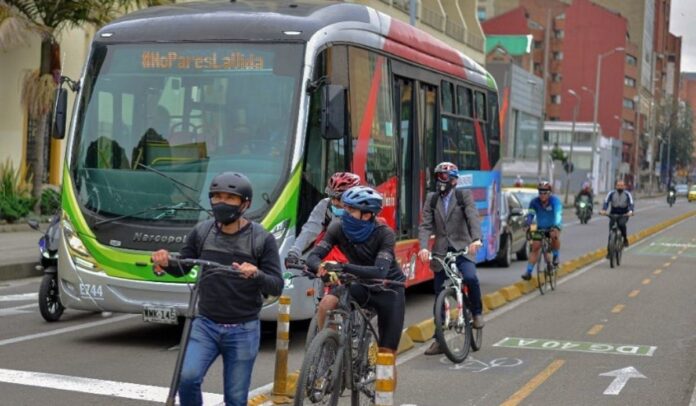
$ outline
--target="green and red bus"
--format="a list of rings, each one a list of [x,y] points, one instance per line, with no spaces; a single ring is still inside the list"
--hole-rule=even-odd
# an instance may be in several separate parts
[[[144,314],[149,321],[172,322],[186,309],[191,278],[155,277],[148,261],[151,252],[162,247],[176,253],[194,224],[209,217],[208,186],[212,177],[223,170],[246,173],[254,185],[254,198],[247,217],[258,221],[276,237],[282,259],[322,193],[330,174],[350,170],[385,195],[384,219],[398,233],[397,256],[410,285],[431,279],[429,268],[416,259],[418,222],[427,191],[434,189],[431,172],[439,160],[455,162],[461,170],[460,186],[471,188],[482,218],[486,243],[477,260],[494,259],[498,245],[497,199],[501,177],[497,168],[500,148],[497,89],[491,76],[469,57],[422,31],[364,5],[326,1],[189,3],[148,9],[125,16],[97,31],[81,78],[70,126],[63,180],[63,232],[58,273],[60,298],[66,308]],[[314,312],[313,282],[298,278],[286,281],[285,293],[292,297],[292,319],[310,318]],[[275,320],[277,297],[266,298],[262,319]]]

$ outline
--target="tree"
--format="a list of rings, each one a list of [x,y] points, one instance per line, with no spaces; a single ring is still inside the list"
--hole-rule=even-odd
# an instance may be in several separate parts
[[[21,102],[27,109],[34,133],[28,135],[36,137],[29,155],[34,158],[28,163],[33,179],[32,195],[39,201],[42,186],[45,175],[45,154],[48,131],[55,90],[60,79],[60,45],[57,38],[63,29],[88,25],[99,27],[125,12],[137,8],[173,2],[173,0],[0,0],[0,53],[25,44],[34,36],[41,39],[40,60],[39,68],[26,75],[22,83]]]
[[[677,167],[685,168],[691,166],[694,136],[693,131],[693,116],[691,108],[688,103],[681,103],[675,100],[672,100],[662,106],[659,113],[663,118],[658,124],[656,130],[658,135],[664,142],[668,142],[669,148],[665,147],[661,159],[666,168],[667,174],[667,181],[671,181],[671,169]]]

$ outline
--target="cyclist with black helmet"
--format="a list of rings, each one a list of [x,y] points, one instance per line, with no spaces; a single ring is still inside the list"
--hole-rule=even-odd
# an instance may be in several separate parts
[[[560,238],[560,233],[562,226],[562,211],[563,207],[560,199],[552,194],[552,185],[547,181],[541,181],[538,185],[539,196],[532,199],[529,205],[529,213],[527,217],[527,227],[529,227],[536,216],[537,227],[541,230],[548,230],[548,234],[551,239],[551,245],[553,261],[553,266],[558,266],[559,262]],[[533,241],[526,271],[521,277],[525,280],[530,280],[541,246],[541,241]]]
[[[336,172],[329,180],[325,190],[327,197],[319,201],[312,211],[306,223],[302,226],[302,230],[289,250],[285,262],[286,268],[290,266],[296,266],[300,264],[302,253],[312,245],[318,243],[322,238],[328,226],[334,218],[341,217],[344,212],[341,196],[345,191],[360,184],[360,177],[354,173],[348,172]],[[334,249],[329,255],[329,260],[341,262],[346,262],[344,256],[338,249]]]
[[[434,273],[434,284],[436,297],[442,290],[447,277],[445,272],[441,269],[438,261],[430,261],[430,255],[428,245],[431,235],[435,236],[432,252],[433,256],[443,257],[449,252],[458,252],[468,248],[468,255],[474,258],[482,245],[481,238],[481,226],[476,207],[470,191],[466,189],[456,189],[459,172],[455,164],[448,162],[442,162],[435,167],[434,174],[436,182],[436,192],[428,194],[423,208],[422,219],[419,229],[420,259],[424,262],[430,262],[431,269]],[[481,292],[474,262],[465,256],[458,256],[456,264],[468,288],[474,319],[473,327],[479,329],[484,326],[482,311]],[[428,355],[442,354],[442,350],[436,339],[424,354]]]
[[[246,405],[254,362],[259,349],[260,331],[259,313],[262,307],[263,295],[280,295],[284,284],[281,274],[278,250],[275,240],[262,226],[243,217],[252,200],[252,187],[246,176],[233,172],[224,172],[214,177],[209,188],[209,196],[214,218],[199,223],[187,236],[186,243],[180,253],[181,258],[198,258],[231,265],[238,269],[242,276],[237,278],[219,274],[210,274],[203,278],[199,275],[199,293],[198,314],[193,321],[191,333],[182,368],[179,395],[181,405],[202,405],[201,385],[207,371],[217,357],[222,354],[224,369],[224,399],[226,405]],[[158,275],[165,272],[178,277],[188,273],[189,269],[169,265],[169,252],[163,249],[152,253],[152,259]]]
[[[343,193],[342,200],[345,211],[341,217],[330,224],[322,240],[311,251],[307,260],[308,269],[323,277],[328,271],[337,269],[367,279],[385,279],[402,282],[406,279],[396,261],[394,250],[396,237],[393,230],[375,218],[381,210],[383,202],[382,196],[372,188],[364,186],[356,186]],[[372,291],[358,284],[351,284],[350,289],[351,296],[362,306],[374,308],[378,316],[379,348],[395,353],[398,347],[404,322],[405,306],[404,287],[393,285],[387,290]],[[319,305],[317,317],[318,327],[323,328],[327,310],[335,309],[338,303],[338,297],[333,294],[326,294]],[[339,247],[349,261],[343,265],[331,264],[322,261],[333,247]]]

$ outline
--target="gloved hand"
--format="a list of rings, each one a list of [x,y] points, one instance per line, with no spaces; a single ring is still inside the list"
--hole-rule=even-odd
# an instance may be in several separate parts
[[[326,272],[322,277],[322,281],[329,284],[333,285],[338,284],[340,280],[339,279],[338,274],[335,272]]]
[[[334,273],[343,271],[343,264],[336,262],[332,261],[328,261],[328,262],[323,263],[323,268],[328,272],[334,272]]]
[[[284,261],[285,268],[288,269],[300,269],[304,268],[304,261],[296,252],[292,251],[290,251],[286,257]]]

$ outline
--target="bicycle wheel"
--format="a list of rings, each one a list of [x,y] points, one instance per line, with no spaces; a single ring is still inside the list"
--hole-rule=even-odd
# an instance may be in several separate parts
[[[460,308],[457,301],[456,291],[454,287],[448,287],[439,294],[436,301],[435,326],[435,336],[448,359],[455,363],[460,363],[464,361],[468,355],[471,346],[472,328],[472,324],[467,312],[465,310],[460,319]]]
[[[315,313],[310,321],[307,332],[305,344],[305,352],[307,352],[310,346],[312,341],[317,334],[318,333],[317,320],[317,313]]]
[[[339,336],[337,332],[331,329],[324,329],[316,335],[305,355],[298,379],[294,401],[294,406],[307,405],[337,405],[341,387],[341,374],[343,363],[343,350],[339,344]]]
[[[616,252],[617,248],[616,243],[616,234],[613,230],[611,233],[609,244],[609,250],[610,268],[614,268],[615,267],[616,259]]]
[[[472,325],[471,332],[471,349],[475,352],[480,350],[482,345],[482,340],[483,328],[475,329]],[[468,304],[466,304],[466,311],[468,320],[473,320],[473,316],[470,309]]]
[[[546,250],[542,247],[539,253],[539,256],[537,260],[536,269],[537,280],[538,284],[538,288],[542,296],[545,292],[547,290],[545,272]]]
[[[353,349],[354,353],[351,371],[352,382],[351,387],[351,406],[366,406],[375,404],[375,388],[377,376],[377,356],[379,349],[378,340],[373,331],[367,325],[364,319],[356,333],[357,342]]]
[[[623,242],[623,238],[622,236],[617,234],[617,238],[616,242],[617,246],[616,250],[616,265],[619,266],[621,265],[622,255],[624,245]]]
[[[555,266],[552,265],[554,264],[547,263],[547,273],[546,277],[548,282],[551,289],[551,290],[555,290],[557,283],[557,270]]]

